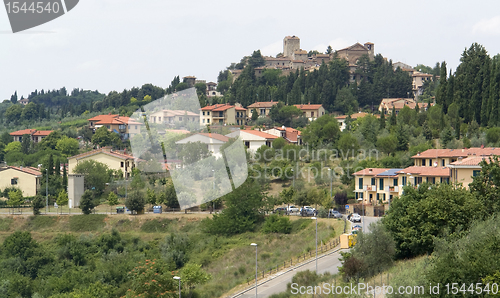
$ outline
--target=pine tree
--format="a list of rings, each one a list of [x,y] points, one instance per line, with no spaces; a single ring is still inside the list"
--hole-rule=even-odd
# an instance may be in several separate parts
[[[446,63],[444,60],[441,65],[441,70],[438,89],[436,93],[436,104],[438,104],[442,105],[445,112],[447,111],[447,106],[445,106],[445,101],[447,93],[447,72]]]
[[[391,127],[395,126],[397,123],[397,119],[395,107],[393,106],[392,112],[390,117],[389,122]]]
[[[380,124],[379,127],[380,125],[380,130],[381,130],[385,129],[386,125],[385,114],[386,113],[382,112],[379,120]]]

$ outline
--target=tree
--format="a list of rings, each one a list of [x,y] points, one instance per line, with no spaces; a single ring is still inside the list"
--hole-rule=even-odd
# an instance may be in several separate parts
[[[391,127],[395,126],[397,123],[397,119],[395,107],[393,106],[392,112],[390,117],[389,119],[389,123]]]
[[[8,205],[11,206],[20,206],[22,205],[24,201],[22,192],[18,189],[10,191],[9,190],[8,197],[9,195]]]
[[[7,145],[12,142],[13,142],[13,138],[6,130],[5,132],[1,134],[0,139],[0,141],[6,145]]]
[[[22,105],[18,104],[14,104],[6,109],[4,116],[7,124],[8,123],[17,123],[20,121],[22,112]]]
[[[287,143],[285,139],[281,137],[274,139],[272,143],[272,148],[278,150],[282,149]]]
[[[481,169],[480,174],[473,177],[473,181],[469,186],[470,190],[481,203],[484,208],[483,218],[487,217],[500,211],[500,202],[498,199],[500,196],[500,188],[497,187],[500,185],[500,158],[497,156],[493,156],[480,162]]]
[[[156,205],[157,203],[157,197],[153,189],[148,188],[146,192],[146,200],[148,204],[152,205]]]
[[[457,236],[462,231],[468,228],[472,222],[485,212],[484,205],[474,197],[472,193],[460,186],[443,183],[432,185],[423,182],[417,189],[410,186],[404,187],[404,195],[391,201],[391,207],[382,221],[396,242],[396,254],[398,258],[407,258],[433,252],[436,237],[442,237],[446,235],[450,237]]]
[[[142,192],[138,190],[136,190],[131,193],[129,193],[129,194],[125,201],[125,205],[129,210],[134,211],[138,213],[144,210],[144,207],[146,203],[144,196]]]
[[[212,219],[204,219],[203,222],[206,232],[213,234],[230,235],[242,233],[253,230],[256,224],[262,220],[262,215],[260,210],[263,205],[263,196],[261,186],[251,178],[250,178],[238,188],[222,197],[225,202],[226,208],[219,214],[214,214]]]
[[[61,190],[58,195],[57,199],[56,200],[57,205],[61,208],[61,214],[62,212],[62,207],[67,205],[69,201],[68,194],[65,190]]]
[[[386,125],[385,113],[383,111],[380,116],[379,121],[380,121],[379,126],[381,130],[385,129]]]
[[[290,203],[293,203],[293,199],[295,192],[294,188],[290,187],[289,188],[285,188],[281,191],[280,196],[281,203],[286,204],[287,204],[287,213],[288,215],[289,207]]]
[[[304,142],[309,144],[313,147],[323,144],[334,143],[338,138],[340,134],[339,126],[337,120],[332,116],[327,114],[320,117],[308,125],[303,131],[301,135],[303,138]]]
[[[107,201],[108,201],[108,205],[112,208],[114,206],[119,204],[118,197],[113,191],[111,191],[108,196]]]
[[[256,109],[254,108],[252,111],[251,119],[252,121],[256,121],[259,117],[259,115]]]
[[[326,54],[331,54],[333,51],[332,47],[330,46],[332,45],[328,45],[326,52]]]
[[[79,163],[74,169],[74,173],[81,174],[85,176],[84,181],[84,186],[86,190],[94,190],[99,194],[103,192],[106,186],[110,179],[108,172],[109,169],[108,166],[100,162],[92,160],[86,160]]]
[[[33,210],[33,215],[40,215],[40,209],[44,208],[45,206],[45,200],[41,195],[37,195],[32,199],[31,203]]]
[[[255,68],[260,66],[264,66],[265,64],[265,59],[263,58],[261,53],[260,50],[258,50],[253,52],[251,57],[248,59],[248,63],[251,67]]]
[[[181,275],[181,279],[183,282],[184,288],[189,291],[197,285],[205,284],[211,277],[211,275],[205,272],[201,269],[201,265],[192,263],[188,263],[182,268]]]
[[[87,215],[90,214],[95,207],[94,199],[95,195],[91,190],[85,190],[80,200],[80,205],[79,207],[82,211],[82,213]]]
[[[78,154],[79,150],[79,144],[77,140],[66,136],[64,136],[64,137],[58,140],[56,145],[56,149],[62,153],[62,155],[67,156],[72,156]]]
[[[118,134],[108,131],[108,130],[105,126],[101,126],[103,127],[98,128],[95,133],[91,140],[93,144],[98,145],[101,147],[110,146],[115,146],[120,145],[121,142],[119,138]]]
[[[356,156],[360,147],[359,143],[356,137],[355,137],[350,133],[342,133],[342,134],[338,141],[337,142],[336,146],[339,151],[339,154],[341,154],[341,156]],[[350,153],[352,150],[352,154]]]
[[[178,157],[182,159],[184,164],[188,165],[194,163],[211,155],[211,153],[208,149],[207,145],[202,143],[198,141],[199,142],[189,142],[185,144],[183,144],[181,149],[179,153],[178,152]]]
[[[7,154],[11,152],[21,152],[22,148],[21,143],[19,142],[12,142],[8,144],[7,144],[4,149],[5,153]]]
[[[31,139],[31,135],[27,134],[25,134],[22,136],[21,147],[21,152],[24,154],[29,154],[32,143]]]

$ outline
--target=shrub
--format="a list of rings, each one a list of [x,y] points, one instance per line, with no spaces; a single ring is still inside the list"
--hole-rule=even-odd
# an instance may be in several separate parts
[[[49,216],[30,216],[26,224],[28,229],[33,230],[38,230],[54,226],[57,222],[57,217]]]
[[[320,208],[318,211],[317,216],[321,218],[327,218],[328,216],[329,210],[324,208]]]
[[[94,198],[94,194],[92,191],[88,190],[86,190],[82,196],[80,202],[80,206],[79,206],[83,213],[87,215],[91,213],[91,210],[95,207]]]
[[[268,217],[267,217],[263,225],[262,230],[263,233],[283,233],[287,234],[291,233],[292,229],[292,225],[288,217],[281,216],[273,214]]]
[[[292,232],[295,233],[300,231],[304,229],[310,224],[311,220],[309,219],[298,219],[291,222],[292,229]]]
[[[143,210],[146,202],[144,196],[140,191],[137,190],[133,192],[126,198],[125,205],[129,210],[139,212]]]

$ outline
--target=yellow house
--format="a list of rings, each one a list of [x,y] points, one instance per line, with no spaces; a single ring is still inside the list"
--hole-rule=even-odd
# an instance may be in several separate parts
[[[481,173],[481,168],[480,164],[483,160],[489,163],[490,159],[486,157],[482,156],[472,156],[464,159],[460,159],[452,163],[449,166],[451,170],[451,181],[454,183],[460,183],[467,189],[469,188],[469,184],[473,182],[473,177],[477,176]]]
[[[438,166],[434,167],[412,166],[399,171],[398,173],[403,186],[408,184],[417,188],[420,184],[425,182],[433,184],[442,183],[450,183],[450,169],[447,167],[440,167]]]
[[[269,116],[271,109],[274,105],[278,104],[278,102],[271,101],[269,102],[256,102],[252,104],[247,107],[249,115],[251,118],[254,109],[255,109],[260,117]]]
[[[414,166],[433,167],[440,166],[442,167],[447,166],[456,161],[470,157],[479,156],[483,156],[500,155],[500,148],[490,148],[492,147],[481,148],[477,147],[477,148],[449,149],[430,149],[416,155],[412,157],[414,160]]]
[[[355,178],[355,195],[357,200],[362,199],[363,204],[370,204],[375,205],[387,202],[395,197],[400,195],[402,191],[398,172],[402,169],[372,168],[367,168],[353,174]]]
[[[213,125],[245,125],[247,116],[246,109],[237,104],[235,106],[227,104],[215,104],[217,105],[207,106],[200,109],[200,126]]]
[[[110,169],[115,170],[122,170],[125,176],[125,177],[129,177],[132,171],[136,165],[136,161],[134,157],[125,153],[120,152],[111,150],[111,147],[104,147],[99,149],[94,150],[70,157],[68,159],[68,173],[75,174],[74,170],[78,163],[88,160],[93,160],[107,165]]]
[[[8,187],[15,187],[20,189],[25,197],[35,196],[41,185],[40,181],[42,177],[42,173],[36,168],[30,167],[20,167],[8,166],[0,169],[0,188],[4,189]]]
[[[298,108],[304,112],[304,116],[310,120],[308,121],[313,121],[322,116],[326,113],[326,111],[321,104],[303,104],[299,105],[294,105]]]

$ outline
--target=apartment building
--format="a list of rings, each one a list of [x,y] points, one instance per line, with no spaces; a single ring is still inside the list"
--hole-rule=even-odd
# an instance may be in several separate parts
[[[310,120],[308,121],[313,121],[322,116],[327,112],[321,104],[301,104],[299,105],[294,105],[298,108],[304,112],[304,116]]]
[[[238,104],[234,105],[224,104],[217,104],[215,105],[207,106],[200,109],[200,125],[204,126],[209,125],[245,125],[247,116],[247,109],[242,107]]]
[[[274,105],[278,104],[278,102],[271,101],[269,102],[257,102],[252,104],[247,107],[249,112],[248,111],[248,116],[251,117],[254,109],[256,110],[260,118],[261,117],[269,116],[271,109]]]
[[[110,114],[105,115],[99,115],[95,117],[88,119],[89,123],[89,127],[95,131],[97,129],[103,126],[112,132],[118,133],[122,139],[126,139],[133,138],[136,134],[140,134],[141,130],[141,127],[143,124],[129,117],[122,116]]]
[[[14,141],[22,142],[22,137],[25,135],[30,135],[31,139],[34,143],[38,143],[39,142],[44,138],[48,136],[49,134],[53,132],[54,131],[38,131],[34,129],[24,129],[26,130],[21,130],[10,133],[11,137],[12,135],[14,139]]]

